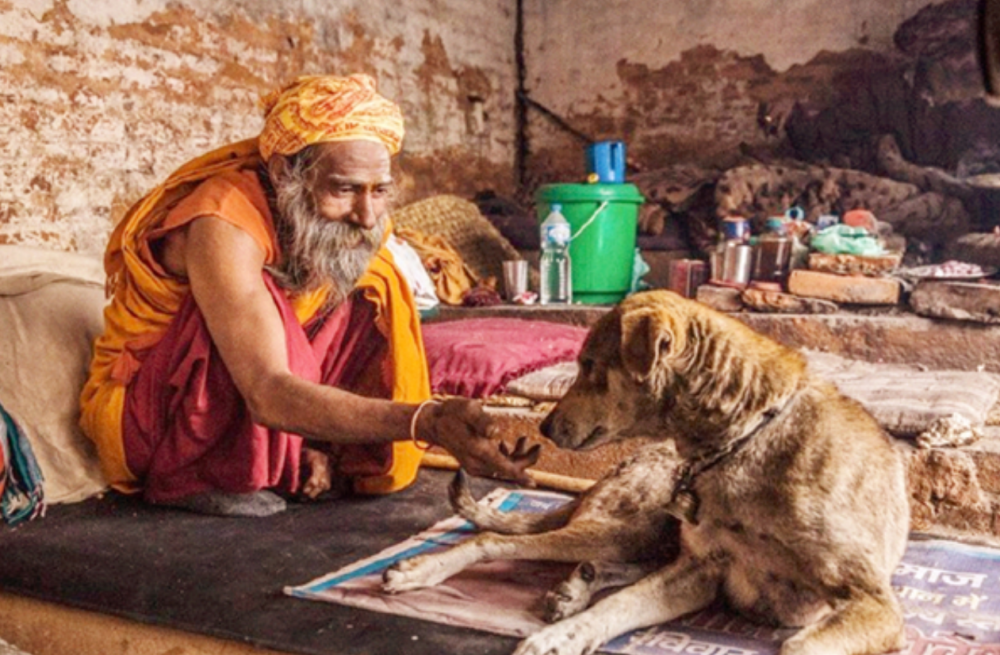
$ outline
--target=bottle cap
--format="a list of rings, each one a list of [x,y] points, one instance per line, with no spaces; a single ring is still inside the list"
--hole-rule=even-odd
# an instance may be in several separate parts
[[[561,214],[562,205],[558,203],[552,203],[551,206],[550,211],[553,212],[560,212]]]
[[[805,220],[805,212],[803,208],[799,206],[794,206],[786,210],[785,217],[790,220]]]
[[[781,217],[773,217],[766,219],[765,228],[768,231],[784,233],[785,227],[785,219]]]

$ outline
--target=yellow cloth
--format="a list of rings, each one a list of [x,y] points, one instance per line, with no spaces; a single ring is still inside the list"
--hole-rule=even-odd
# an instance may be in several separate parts
[[[393,155],[400,150],[404,132],[402,116],[398,106],[377,93],[375,80],[368,75],[358,74],[347,77],[325,76],[304,76],[283,88],[272,92],[261,99],[265,114],[265,125],[260,136],[260,154],[266,162],[272,154],[291,155],[308,145],[326,142],[353,140],[359,139],[383,143]]]
[[[96,444],[104,475],[110,484],[123,491],[137,491],[136,478],[127,468],[123,444],[121,423],[127,385],[137,371],[146,352],[159,341],[189,290],[186,283],[167,274],[158,264],[149,248],[149,240],[165,222],[173,209],[207,178],[256,168],[261,163],[256,138],[220,148],[182,166],[163,183],[134,205],[112,233],[105,259],[109,295],[114,295],[105,312],[105,333],[96,340],[89,378],[81,395],[81,428]],[[358,284],[367,298],[376,304],[376,326],[387,339],[394,378],[393,400],[414,403],[430,398],[430,385],[417,312],[411,290],[396,267],[390,253],[383,246]],[[386,474],[360,480],[355,484],[360,492],[386,493],[405,487],[415,479],[422,453],[407,441],[393,444],[393,462]],[[327,288],[292,299],[298,319],[304,322],[322,306],[328,292]]]
[[[397,235],[409,243],[417,253],[434,284],[436,293],[441,302],[452,305],[461,305],[466,292],[477,285],[476,276],[470,271],[458,253],[445,238],[439,235],[426,235],[414,229],[400,227],[395,230]]]

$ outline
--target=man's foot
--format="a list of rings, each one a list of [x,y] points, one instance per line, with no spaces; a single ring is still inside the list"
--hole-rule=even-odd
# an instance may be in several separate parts
[[[349,479],[343,476],[335,474],[333,456],[324,451],[306,446],[302,447],[302,485],[297,498],[303,500],[330,500],[342,497],[348,493],[351,485]]]
[[[283,512],[287,507],[285,500],[270,491],[263,490],[255,492],[241,494],[211,491],[193,495],[160,504],[209,515],[237,517],[264,517]]]

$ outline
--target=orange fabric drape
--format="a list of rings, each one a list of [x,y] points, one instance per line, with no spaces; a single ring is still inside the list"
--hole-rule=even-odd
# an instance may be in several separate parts
[[[277,256],[277,246],[264,194],[246,181],[261,162],[255,138],[218,149],[182,166],[158,187],[133,206],[113,232],[105,256],[108,291],[113,298],[105,311],[105,332],[96,340],[90,375],[81,395],[81,428],[96,444],[106,479],[121,491],[138,491],[137,481],[126,465],[121,424],[126,388],[141,364],[146,351],[158,342],[188,292],[187,283],[163,272],[150,250],[150,240],[202,214],[225,216],[230,220],[250,233],[264,248],[270,262]],[[381,249],[358,284],[367,298],[376,304],[377,327],[389,342],[394,401],[416,403],[430,397],[430,383],[413,295],[386,248]],[[400,442],[393,445],[393,460],[386,474],[357,481],[359,492],[386,493],[405,487],[415,479],[422,453],[410,443]],[[292,298],[297,317],[304,323],[325,303],[326,289]],[[188,200],[200,183],[213,177],[213,188],[198,193],[198,201]]]
[[[468,268],[456,250],[440,235],[426,235],[414,229],[401,227],[396,229],[396,234],[407,242],[414,248],[435,285],[435,290],[439,299],[446,304],[461,305],[464,294],[477,284],[476,278]]]

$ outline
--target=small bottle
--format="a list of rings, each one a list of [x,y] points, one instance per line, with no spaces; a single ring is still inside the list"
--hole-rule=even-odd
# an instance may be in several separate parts
[[[561,204],[552,204],[550,212],[540,227],[541,254],[540,261],[540,304],[572,303],[571,267],[569,249],[571,238],[571,226],[561,212]]]

